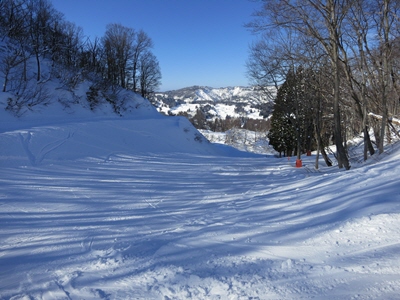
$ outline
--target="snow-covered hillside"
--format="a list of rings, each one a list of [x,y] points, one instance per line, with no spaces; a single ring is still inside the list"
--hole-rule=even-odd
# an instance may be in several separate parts
[[[233,117],[245,117],[253,119],[259,119],[268,117],[271,111],[274,92],[274,88],[270,87],[270,94],[255,87],[236,87],[214,88],[208,87],[195,86],[172,91],[155,93],[151,100],[161,113],[176,115],[180,113],[187,113],[192,116],[196,113],[197,109],[201,109],[206,112],[209,118],[217,118],[224,119],[228,116]]]
[[[396,299],[400,293],[400,230],[399,145],[389,146],[384,154],[372,158],[366,163],[354,163],[350,171],[341,171],[336,168],[313,169],[314,156],[303,157],[304,168],[295,168],[293,159],[246,153],[207,142],[185,118],[162,116],[143,99],[132,94],[128,101],[130,109],[122,117],[114,114],[105,106],[94,111],[83,109],[79,103],[66,109],[58,101],[17,118],[10,116],[3,108],[7,95],[1,93],[0,174],[0,299],[357,299]]]
[[[21,84],[17,67],[6,93],[0,93],[0,299],[305,299],[396,299],[400,293],[400,201],[399,174],[400,144],[390,145],[383,154],[372,157],[365,164],[354,160],[350,171],[324,167],[317,171],[313,169],[314,156],[303,157],[303,168],[295,168],[293,159],[277,159],[256,134],[243,130],[237,133],[252,144],[251,149],[244,144],[243,150],[260,151],[263,155],[240,151],[217,143],[211,143],[183,117],[168,117],[161,114],[146,100],[135,94],[121,89],[108,90],[75,74],[42,60],[43,81],[36,81],[34,60],[27,61],[29,79]],[[215,106],[228,104],[212,97],[239,99],[244,90],[234,88],[217,90],[197,89],[195,102],[184,96],[172,99],[176,106],[215,100]],[[219,142],[230,137],[226,133],[218,135],[203,132]]]

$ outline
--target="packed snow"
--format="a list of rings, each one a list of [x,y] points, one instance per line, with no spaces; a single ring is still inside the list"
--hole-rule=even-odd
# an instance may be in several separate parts
[[[400,291],[400,150],[398,144],[388,146],[385,153],[372,157],[365,163],[353,160],[351,171],[341,171],[337,167],[314,169],[315,156],[303,156],[303,168],[295,168],[295,158],[278,158],[270,153],[257,154],[245,152],[209,142],[184,118],[162,116],[136,95],[131,101],[142,103],[121,117],[102,111],[87,111],[76,105],[67,112],[51,104],[39,112],[28,112],[18,119],[10,116],[1,106],[0,159],[1,172],[0,179],[0,299],[17,299],[399,299]]]

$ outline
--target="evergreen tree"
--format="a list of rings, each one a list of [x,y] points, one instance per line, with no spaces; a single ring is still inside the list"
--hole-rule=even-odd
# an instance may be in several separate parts
[[[286,80],[283,84],[278,90],[276,99],[274,104],[272,117],[271,118],[271,127],[270,131],[268,135],[270,143],[276,151],[280,153],[284,153],[284,155],[291,156],[293,151],[295,148],[295,129],[293,125],[293,98],[291,95],[292,75],[290,71]]]
[[[271,129],[268,135],[271,144],[275,150],[286,155],[291,155],[295,149],[297,156],[299,160],[303,150],[309,150],[311,146],[311,139],[313,127],[313,121],[310,112],[310,100],[308,96],[306,84],[307,73],[301,66],[297,70],[291,69],[286,76],[286,80],[278,90],[277,96],[275,101],[273,114],[271,120]]]
[[[293,151],[295,147],[295,133],[289,121],[286,117],[284,113],[279,111],[280,110],[275,110],[271,118],[271,128],[268,134],[269,142],[278,153],[281,157],[282,153],[286,156],[291,156]]]

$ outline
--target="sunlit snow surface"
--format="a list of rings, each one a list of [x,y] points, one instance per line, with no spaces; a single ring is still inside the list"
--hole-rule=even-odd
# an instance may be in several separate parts
[[[367,163],[354,163],[350,172],[322,166],[320,172],[313,169],[315,156],[303,157],[304,168],[294,168],[294,159],[240,153],[205,142],[184,118],[155,117],[132,120],[120,119],[55,123],[51,125],[22,125],[3,130],[0,136],[0,233],[0,299],[398,299],[400,292],[400,150],[396,145]]]

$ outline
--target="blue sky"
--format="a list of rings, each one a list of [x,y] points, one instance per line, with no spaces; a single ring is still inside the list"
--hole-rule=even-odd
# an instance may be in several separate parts
[[[143,29],[154,42],[153,52],[159,61],[162,75],[161,91],[176,89],[194,85],[201,85],[215,87],[238,86],[245,86],[249,84],[246,75],[246,64],[249,46],[256,37],[242,25],[252,20],[251,14],[260,7],[258,2],[246,0],[102,0],[52,0],[53,7],[64,14],[65,19],[83,28],[84,34],[91,37],[103,37],[107,23],[118,23],[134,29]]]

